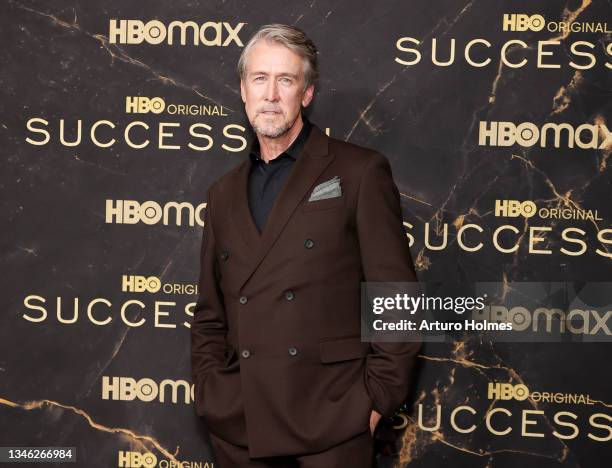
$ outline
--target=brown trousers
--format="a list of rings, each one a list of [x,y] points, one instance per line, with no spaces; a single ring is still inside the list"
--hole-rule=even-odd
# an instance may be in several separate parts
[[[353,438],[330,448],[322,452],[306,455],[257,458],[249,458],[248,448],[231,444],[211,434],[210,438],[216,457],[215,465],[224,468],[248,468],[252,467],[263,468],[336,468],[372,468],[374,459],[374,441],[369,429]]]

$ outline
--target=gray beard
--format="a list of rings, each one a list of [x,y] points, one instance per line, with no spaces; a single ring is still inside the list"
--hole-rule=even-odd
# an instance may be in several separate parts
[[[263,128],[256,125],[252,124],[253,129],[256,134],[269,138],[277,138],[283,135],[288,132],[292,125],[286,123],[281,126],[272,129],[268,128]]]
[[[292,127],[295,122],[295,120],[292,122],[285,121],[281,126],[271,129],[267,128],[263,128],[257,125],[253,122],[251,122],[251,125],[256,134],[264,137],[271,138],[277,138],[287,133]]]

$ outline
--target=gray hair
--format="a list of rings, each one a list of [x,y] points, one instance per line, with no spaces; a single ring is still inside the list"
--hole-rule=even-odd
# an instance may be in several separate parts
[[[293,26],[282,24],[270,24],[263,26],[253,35],[244,48],[238,61],[237,70],[241,80],[245,79],[246,71],[246,63],[249,52],[256,43],[261,40],[267,40],[285,46],[302,57],[304,65],[304,72],[305,82],[304,89],[311,85],[316,85],[319,75],[317,55],[317,51],[316,47],[310,38],[301,30]]]

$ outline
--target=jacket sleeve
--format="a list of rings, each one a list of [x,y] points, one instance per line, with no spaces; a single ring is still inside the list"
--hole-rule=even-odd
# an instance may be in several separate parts
[[[389,161],[382,155],[376,152],[367,164],[360,183],[356,215],[363,274],[365,282],[413,282],[417,281],[405,232],[403,226],[399,192],[393,180]],[[392,416],[404,402],[414,381],[414,373],[416,362],[416,356],[421,346],[421,342],[371,342],[372,352],[367,356],[366,383],[375,410],[388,418]]]
[[[213,202],[211,198],[211,190],[208,191],[208,203],[205,211],[203,232],[200,255],[200,270],[198,286],[198,298],[194,311],[194,316],[191,326],[191,355],[192,375],[196,408],[200,405],[198,396],[201,391],[200,386],[211,372],[223,366],[226,347],[227,323],[223,296],[220,286],[220,276],[216,243],[214,233],[212,212]]]

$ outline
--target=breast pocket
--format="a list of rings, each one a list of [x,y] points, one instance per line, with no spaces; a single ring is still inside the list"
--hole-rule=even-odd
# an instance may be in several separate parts
[[[350,337],[326,339],[319,342],[320,359],[322,368],[320,381],[326,383],[327,394],[331,402],[335,402],[343,398],[347,398],[354,403],[357,403],[358,410],[368,410],[371,405],[365,384],[365,373],[366,359],[370,350],[370,345],[366,342],[361,342],[359,335]]]
[[[306,212],[313,211],[325,210],[343,207],[345,202],[345,198],[343,194],[342,196],[313,201],[306,201],[303,205],[302,210]]]

